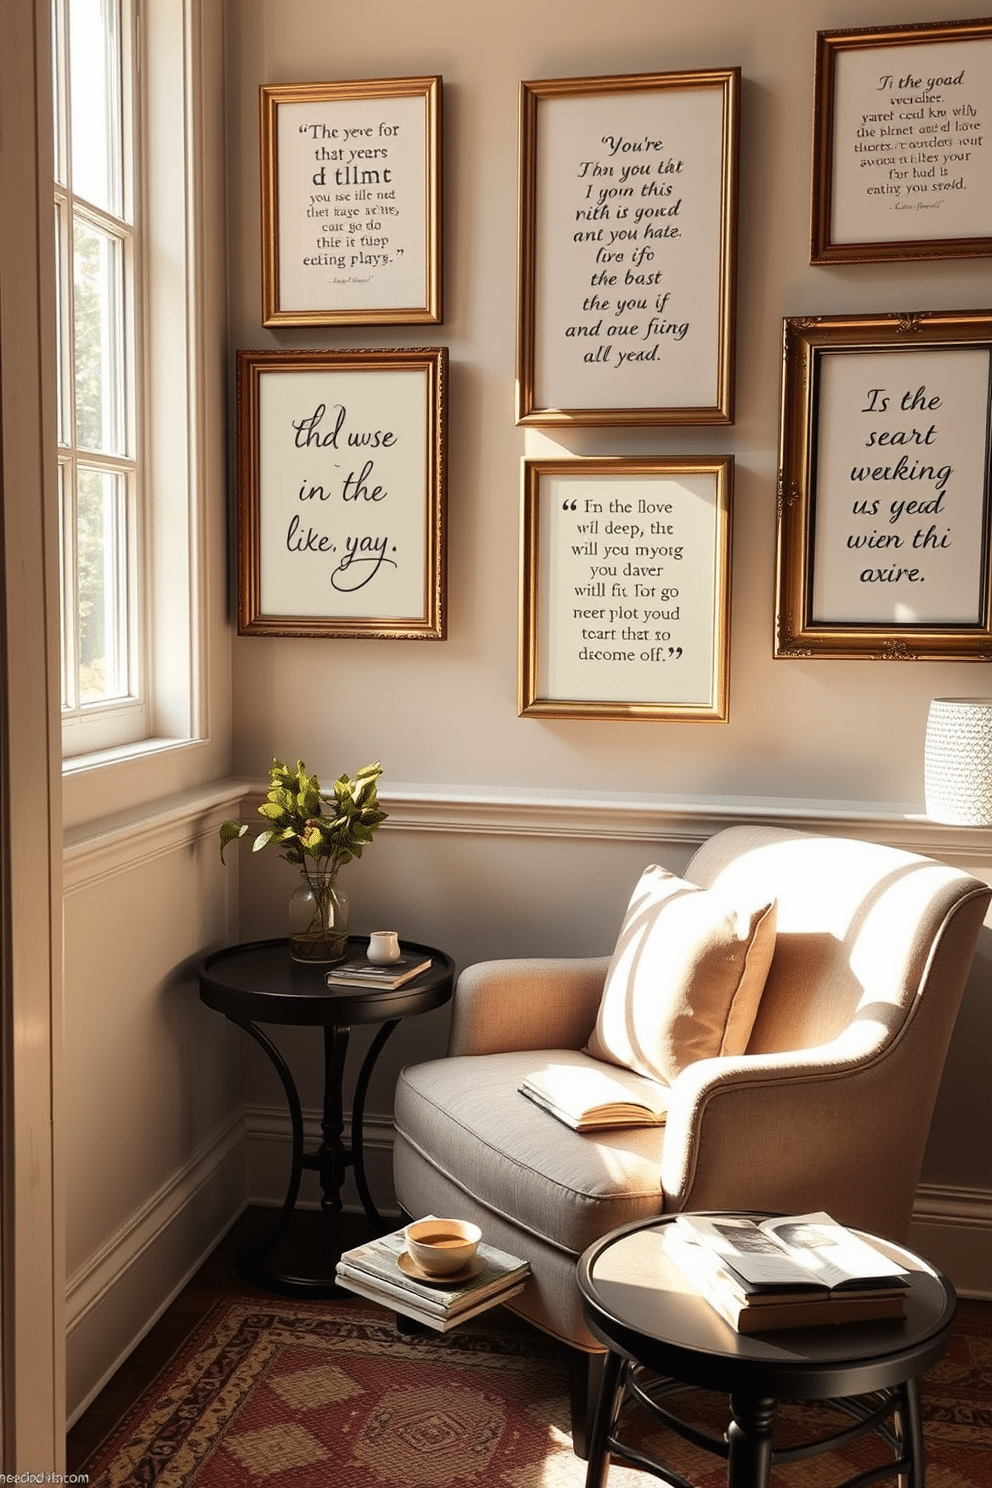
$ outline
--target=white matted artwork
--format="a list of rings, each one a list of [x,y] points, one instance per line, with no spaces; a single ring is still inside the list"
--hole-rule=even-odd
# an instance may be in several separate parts
[[[884,261],[990,255],[992,244],[992,22],[979,20],[817,33],[811,249],[811,263]]]
[[[313,352],[246,351],[238,353],[239,449],[239,634],[259,635],[444,638],[444,419],[446,348],[404,350]]]
[[[519,712],[528,716],[725,721],[728,715],[729,539],[733,461],[728,455],[698,458],[525,460],[523,476],[523,525]]]
[[[441,318],[440,213],[441,78],[425,77],[360,82],[262,86],[260,93],[262,177],[262,256],[263,324],[270,326],[438,322]]]
[[[518,341],[518,422],[525,424],[707,424],[732,422],[739,71],[733,70],[528,82],[521,85],[520,331]]]
[[[778,551],[777,656],[992,659],[992,587],[990,569],[992,406],[992,312],[945,313],[898,316],[806,318],[786,321]]]

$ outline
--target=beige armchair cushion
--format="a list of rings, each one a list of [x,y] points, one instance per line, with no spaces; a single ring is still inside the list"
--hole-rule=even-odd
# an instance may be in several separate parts
[[[528,1073],[549,1064],[561,1069],[594,1067],[587,1054],[560,1049],[446,1058],[407,1068],[400,1073],[395,1096],[396,1125],[406,1149],[421,1154],[439,1176],[459,1185],[464,1192],[452,1212],[460,1217],[477,1214],[476,1205],[489,1217],[479,1221],[487,1231],[493,1215],[513,1215],[516,1224],[568,1257],[570,1262],[606,1230],[662,1211],[660,1171],[664,1127],[627,1128],[578,1134],[520,1094],[519,1085]],[[624,1070],[617,1075],[635,1098],[647,1083],[639,1076]]]
[[[587,1045],[589,1055],[670,1085],[683,1069],[703,1058],[742,1054],[746,1050],[774,950],[776,934],[776,900],[770,896],[729,896],[719,890],[706,891],[654,864],[644,871],[631,898],[609,967],[596,1023]]]

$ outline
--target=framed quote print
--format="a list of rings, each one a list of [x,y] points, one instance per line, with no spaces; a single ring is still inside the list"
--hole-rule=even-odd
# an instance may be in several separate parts
[[[811,261],[815,264],[992,255],[992,20],[974,20],[884,28],[818,32],[816,49]]]
[[[354,82],[266,85],[260,89],[263,325],[279,326],[437,322],[441,321],[441,77],[434,76]]]
[[[517,420],[522,425],[722,424],[732,422],[739,97],[739,69],[525,82],[521,86],[521,140]]]
[[[728,718],[729,554],[733,461],[730,456],[524,460],[519,709],[521,716],[723,722]]]
[[[419,349],[328,351],[242,351],[237,354],[238,404],[238,631],[243,635],[444,639],[446,347]]]
[[[834,316],[786,320],[778,533],[776,657],[992,660],[992,584],[990,580],[992,349],[992,311],[909,315]]]

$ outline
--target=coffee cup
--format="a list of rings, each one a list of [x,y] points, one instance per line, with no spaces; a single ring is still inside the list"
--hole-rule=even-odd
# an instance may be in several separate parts
[[[404,1231],[408,1252],[417,1265],[428,1275],[441,1277],[459,1272],[469,1263],[476,1253],[481,1237],[481,1229],[472,1223],[455,1219],[430,1218],[412,1222]]]

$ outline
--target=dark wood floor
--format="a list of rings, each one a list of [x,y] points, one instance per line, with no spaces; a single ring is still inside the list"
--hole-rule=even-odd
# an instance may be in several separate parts
[[[268,1216],[256,1208],[245,1213],[71,1429],[67,1437],[67,1471],[73,1473],[83,1472],[92,1456],[214,1304],[226,1296],[271,1298],[272,1294],[238,1277],[235,1260],[246,1239]],[[361,1243],[373,1233],[364,1215],[341,1215],[341,1240],[344,1247]]]
[[[236,1258],[247,1237],[267,1221],[266,1211],[251,1209],[245,1213],[67,1434],[67,1471],[76,1473],[86,1471],[86,1464],[218,1299],[232,1296],[271,1298],[272,1293],[242,1280],[237,1274]],[[371,1227],[363,1215],[342,1215],[341,1220],[342,1247],[358,1244],[372,1235]],[[992,1303],[960,1299],[958,1314],[963,1323],[982,1320],[983,1331],[992,1315]]]

